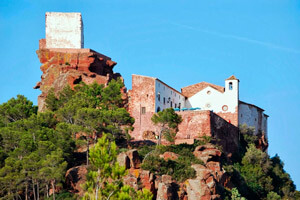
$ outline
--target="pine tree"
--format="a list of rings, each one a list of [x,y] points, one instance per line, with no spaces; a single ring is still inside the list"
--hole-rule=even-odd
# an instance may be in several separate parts
[[[164,110],[154,114],[151,119],[154,124],[159,126],[160,130],[158,140],[158,145],[160,145],[162,136],[164,136],[168,141],[173,142],[174,142],[176,134],[178,131],[178,126],[182,121],[182,117],[176,113],[175,112],[173,108],[166,108],[168,109],[164,109]]]

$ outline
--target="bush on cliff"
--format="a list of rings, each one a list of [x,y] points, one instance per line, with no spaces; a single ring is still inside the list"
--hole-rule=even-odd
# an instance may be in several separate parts
[[[77,142],[77,144],[85,144],[86,149],[87,147],[86,156],[87,166],[89,161],[88,157],[89,147],[89,143],[95,143],[98,136],[101,136],[102,132],[110,133],[110,139],[118,141],[126,140],[126,136],[128,129],[131,129],[134,122],[134,120],[129,114],[124,107],[121,90],[124,86],[123,82],[120,80],[112,80],[105,89],[103,86],[96,83],[89,85],[82,83],[76,86],[73,91],[69,86],[65,87],[62,91],[55,95],[53,90],[49,92],[48,96],[46,100],[48,110],[53,111],[56,115],[59,122],[68,124],[71,132],[76,133],[81,133],[80,138],[83,142]]]
[[[142,166],[143,169],[148,170],[155,174],[159,175],[163,175],[165,174],[170,175],[179,182],[183,182],[187,179],[195,177],[195,170],[190,166],[193,164],[203,164],[203,162],[195,157],[192,153],[198,144],[199,143],[191,145],[186,144],[174,145],[165,146],[161,145],[155,149],[148,147],[143,147],[140,151],[144,155],[148,155],[148,157],[144,159]],[[174,160],[169,160],[165,161],[165,160],[159,157],[159,155],[165,152],[171,152],[175,153],[179,155],[178,159]],[[148,154],[148,153],[153,150],[153,154]]]
[[[243,196],[244,196],[248,199],[278,199],[278,195],[282,199],[298,199],[300,194],[296,189],[294,184],[289,175],[284,171],[283,167],[283,163],[277,155],[272,158],[270,158],[268,154],[256,148],[254,144],[250,144],[246,152],[240,163],[236,163],[232,166],[226,166],[225,169],[227,172],[231,174],[231,179]]]
[[[117,147],[115,142],[109,142],[107,135],[104,134],[98,141],[94,147],[90,151],[90,158],[91,165],[87,177],[88,179],[84,185],[85,190],[86,192],[83,198],[87,200],[92,199],[118,199],[131,200],[135,199],[144,200],[152,200],[152,195],[149,190],[138,191],[134,191],[134,189],[128,186],[122,184],[122,176],[126,175],[126,171],[125,167],[120,166],[117,160]]]
[[[173,108],[166,108],[168,109],[164,109],[164,110],[154,114],[151,119],[154,124],[158,126],[160,130],[159,132],[158,141],[158,146],[159,144],[160,146],[162,137],[164,137],[167,141],[172,142],[176,141],[175,140],[176,133],[178,132],[178,126],[182,121],[182,117],[176,113],[175,112]]]

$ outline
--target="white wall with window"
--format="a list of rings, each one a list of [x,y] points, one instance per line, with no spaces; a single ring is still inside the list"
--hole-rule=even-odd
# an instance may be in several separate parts
[[[239,104],[239,123],[240,125],[245,124],[250,127],[250,126],[255,128],[255,134],[257,134],[261,131],[263,131],[267,137],[267,121],[268,115],[264,114],[263,112],[264,110],[254,105],[250,104],[240,101]]]
[[[156,96],[155,101],[156,112],[161,111],[164,109],[172,107],[173,108],[181,108],[185,107],[185,98],[181,93],[174,89],[169,86],[158,79],[156,79],[155,84],[155,92]]]
[[[229,112],[233,113],[237,112],[238,103],[239,95],[239,87],[238,80],[225,80],[225,91],[221,92],[210,86],[208,86],[197,93],[191,97],[187,99],[185,104],[187,108],[196,108],[198,107],[202,109],[200,110],[211,110],[217,113],[220,112]]]

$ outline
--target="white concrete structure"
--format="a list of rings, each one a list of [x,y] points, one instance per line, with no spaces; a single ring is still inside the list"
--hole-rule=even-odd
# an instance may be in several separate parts
[[[183,108],[185,105],[185,96],[184,96],[179,92],[173,88],[169,86],[160,80],[156,78],[155,83],[155,95],[156,93],[155,104],[156,112],[161,111],[164,109],[172,107],[173,108]]]
[[[81,13],[73,13],[51,12],[46,12],[46,48],[70,48],[79,49],[84,47],[83,24],[82,20]]]
[[[240,125],[245,124],[250,127],[254,127],[255,129],[255,134],[262,133],[267,137],[267,123],[268,115],[264,114],[264,110],[254,105],[239,101],[239,123]]]
[[[214,85],[209,83],[203,82],[198,84],[198,87],[204,88],[192,96],[188,97],[185,104],[187,108],[194,108],[198,107],[202,109],[203,110],[211,110],[217,113],[221,112],[222,113],[226,113],[230,112],[233,113],[237,112],[239,96],[239,80],[234,77],[230,77],[230,78],[225,80],[225,89],[224,87],[223,90],[220,90],[220,85],[219,88],[213,86],[216,86]],[[186,87],[186,88],[190,87],[194,87],[192,86],[194,85]],[[183,90],[184,92],[184,87]]]

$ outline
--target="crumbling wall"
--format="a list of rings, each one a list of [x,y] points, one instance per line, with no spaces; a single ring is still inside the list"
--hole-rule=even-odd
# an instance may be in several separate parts
[[[156,127],[153,124],[151,120],[152,115],[155,113],[155,79],[150,77],[132,75],[132,90],[129,91],[129,111],[132,117],[135,118],[134,129],[130,134],[134,139],[139,140],[143,139],[143,133],[146,131],[155,131]]]

